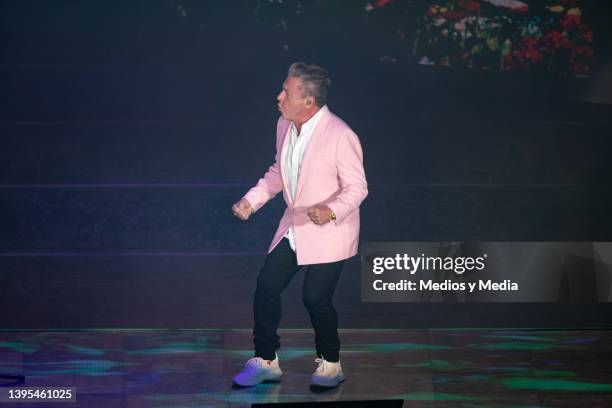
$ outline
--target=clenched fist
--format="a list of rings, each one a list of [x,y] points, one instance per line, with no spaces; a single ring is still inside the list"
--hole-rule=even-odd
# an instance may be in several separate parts
[[[249,202],[244,198],[242,198],[236,203],[232,207],[232,211],[235,216],[242,220],[247,220],[254,211]]]
[[[330,221],[332,213],[332,210],[328,207],[324,205],[316,205],[307,209],[307,213],[312,222],[318,225],[322,225]]]

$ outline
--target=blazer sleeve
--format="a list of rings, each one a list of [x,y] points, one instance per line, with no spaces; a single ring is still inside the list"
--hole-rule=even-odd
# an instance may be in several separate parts
[[[354,210],[358,207],[368,194],[367,183],[363,166],[363,154],[360,142],[356,134],[350,130],[339,137],[336,153],[337,168],[339,181],[341,186],[341,191],[327,206],[333,211],[336,216],[336,224],[340,223]]]
[[[281,153],[283,139],[282,124],[282,117],[278,119],[277,128],[276,150],[275,161],[268,169],[264,176],[258,180],[257,184],[246,193],[243,198],[245,198],[251,205],[251,206],[255,212],[271,199],[277,195],[283,188],[283,183],[280,171]]]

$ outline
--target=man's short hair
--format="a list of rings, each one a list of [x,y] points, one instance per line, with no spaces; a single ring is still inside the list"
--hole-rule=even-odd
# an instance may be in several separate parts
[[[319,66],[302,62],[295,62],[288,68],[288,76],[297,77],[302,80],[302,96],[314,96],[317,106],[321,107],[326,103],[328,90],[331,85],[331,80],[326,70]]]

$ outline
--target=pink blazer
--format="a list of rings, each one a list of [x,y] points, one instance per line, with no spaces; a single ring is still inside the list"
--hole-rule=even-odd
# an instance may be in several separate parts
[[[282,190],[287,206],[268,251],[271,252],[284,236],[290,226],[294,224],[297,261],[299,265],[335,262],[357,255],[360,223],[359,206],[368,194],[367,185],[363,165],[363,153],[358,137],[340,118],[328,111],[323,114],[314,130],[305,152],[299,175],[295,201],[291,198],[283,160],[291,122],[282,118],[278,120],[277,129],[275,162],[258,182],[244,197],[256,211]],[[307,209],[316,204],[327,205],[335,214],[337,219],[320,226],[313,223],[307,215]]]

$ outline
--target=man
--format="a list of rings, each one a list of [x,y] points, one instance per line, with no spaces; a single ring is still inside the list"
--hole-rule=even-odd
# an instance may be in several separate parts
[[[306,270],[303,286],[303,301],[309,313],[314,330],[318,366],[310,381],[315,386],[334,387],[344,380],[339,354],[340,344],[337,331],[337,315],[331,300],[345,260],[357,254],[359,234],[359,206],[368,194],[362,160],[362,150],[357,136],[343,121],[331,113],[325,104],[331,81],[325,69],[317,66],[299,62],[291,65],[281,91],[277,97],[280,116],[277,126],[275,162],[253,188],[232,207],[233,214],[244,221],[282,190],[287,206],[258,277],[254,301],[254,333],[255,356],[247,361],[244,368],[233,380],[237,385],[252,386],[266,380],[276,379],[282,375],[276,351],[280,346],[277,330],[281,316],[281,293],[302,266]]]

